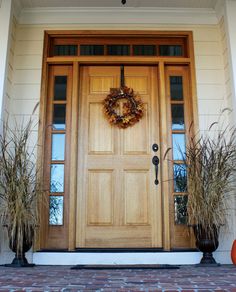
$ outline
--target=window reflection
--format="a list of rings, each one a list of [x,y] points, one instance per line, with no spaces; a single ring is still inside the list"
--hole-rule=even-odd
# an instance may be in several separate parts
[[[187,174],[186,165],[182,164],[174,164],[173,168],[174,184],[174,192],[187,192]]]
[[[63,196],[50,196],[49,209],[49,224],[52,225],[63,225]]]
[[[107,48],[107,54],[110,55],[130,55],[130,46],[128,45],[108,45]]]
[[[55,76],[54,91],[54,100],[66,100],[67,95],[66,90],[67,92],[67,76]]]
[[[53,128],[56,130],[63,130],[65,129],[66,113],[66,105],[64,104],[55,104],[54,106],[53,123]]]
[[[134,45],[133,48],[133,54],[138,56],[139,55],[148,56],[152,56],[156,55],[156,46],[154,45]]]
[[[176,160],[183,160],[185,157],[185,148],[186,150],[185,143],[185,134],[172,134],[172,138],[173,154],[173,159]]]
[[[175,224],[187,224],[187,206],[188,196],[186,195],[182,196],[174,196],[174,201],[175,219]]]
[[[52,160],[64,160],[65,144],[65,134],[52,134]]]
[[[183,55],[182,46],[180,45],[160,45],[159,50],[160,48],[160,56],[181,56]]]
[[[95,55],[93,56],[98,55],[104,55],[104,46],[102,45],[80,45],[80,53],[81,57],[83,55],[92,55],[90,56]]]
[[[183,100],[183,83],[182,76],[170,76],[170,88],[171,100],[176,100],[178,101]]]
[[[172,118],[172,130],[183,130],[185,128],[184,123],[184,108],[183,104],[175,104],[177,105],[172,104],[171,106]]]
[[[76,56],[77,54],[77,45],[55,45],[54,48],[54,55],[59,56],[67,56],[65,55],[72,56]]]
[[[64,190],[64,165],[60,164],[55,164],[51,165],[51,173],[50,188],[50,192],[52,193],[63,192]]]

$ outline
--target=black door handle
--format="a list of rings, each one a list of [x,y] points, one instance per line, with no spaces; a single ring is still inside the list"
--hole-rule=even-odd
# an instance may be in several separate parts
[[[154,180],[155,185],[158,185],[159,184],[158,177],[158,172],[159,158],[156,156],[155,155],[152,159],[152,163],[154,164],[155,168],[155,182]]]

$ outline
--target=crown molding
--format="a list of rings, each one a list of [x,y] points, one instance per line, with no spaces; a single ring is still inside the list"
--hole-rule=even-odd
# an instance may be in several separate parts
[[[202,8],[195,9],[185,8],[131,8],[125,7],[119,8],[77,8],[30,8],[22,9],[18,24],[218,24],[218,19],[215,10]]]
[[[17,21],[18,23],[20,18],[20,17],[23,7],[21,0],[13,0],[12,7],[13,14]]]
[[[225,12],[225,0],[217,0],[215,7],[216,16],[217,16],[219,22],[222,18],[223,16],[224,18]]]

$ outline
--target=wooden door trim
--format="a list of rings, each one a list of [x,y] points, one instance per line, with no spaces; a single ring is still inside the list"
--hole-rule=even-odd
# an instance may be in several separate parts
[[[71,64],[74,62],[78,62],[81,64],[87,65],[102,64],[119,64],[124,63],[128,65],[129,64],[135,64],[154,65],[160,62],[164,62],[166,64],[173,64],[171,63],[180,64],[190,64],[191,62],[191,58],[181,57],[160,57],[154,56],[150,57],[144,56],[109,56],[74,56],[76,57],[70,56],[65,56],[67,57],[61,56],[57,56],[55,57],[47,57],[47,63],[54,64],[60,63],[61,64]]]
[[[170,237],[170,224],[169,203],[170,205],[169,199],[170,195],[169,182],[169,168],[167,159],[163,159],[165,151],[167,151],[169,145],[169,141],[167,121],[167,107],[168,105],[166,97],[165,82],[165,66],[164,62],[159,62],[159,76],[160,96],[160,100],[159,102],[162,114],[162,118],[160,120],[161,124],[160,129],[160,134],[162,138],[160,142],[162,143],[160,148],[162,161],[161,173],[162,177],[162,193],[166,194],[162,197],[163,203],[163,245],[164,249],[169,250],[171,246]]]
[[[38,151],[37,162],[41,170],[38,179],[42,182],[43,172],[44,151],[45,145],[44,139],[46,116],[46,104],[48,77],[48,67],[50,64],[73,65],[73,73],[72,106],[78,108],[79,66],[83,64],[91,65],[94,64],[103,64],[103,65],[124,63],[128,65],[159,65],[160,80],[164,80],[164,66],[167,64],[189,65],[190,71],[190,76],[191,106],[193,117],[193,128],[196,134],[198,127],[197,94],[193,42],[193,35],[191,31],[134,31],[136,30],[128,31],[120,30],[112,31],[106,30],[92,31],[88,30],[64,31],[53,31],[49,30],[44,32],[44,44],[42,66],[40,102],[39,124],[38,131]],[[49,57],[50,38],[58,36],[62,37],[75,36],[79,35],[93,37],[130,36],[141,36],[145,39],[146,36],[165,36],[170,38],[174,36],[186,37],[187,43],[188,57],[136,57],[132,56],[128,57],[121,57],[117,56],[113,57],[108,56],[98,57]],[[75,221],[80,219],[75,217],[76,183],[77,159],[74,159],[77,151],[73,151],[78,147],[77,135],[78,131],[78,120],[75,113],[72,117],[71,131],[72,135],[72,148],[70,158],[72,162],[69,170],[74,174],[70,182],[70,190],[71,199],[69,203],[71,207],[69,220],[70,224],[69,231],[69,249],[72,250],[75,248]],[[170,250],[170,233],[168,211],[164,215],[164,223],[163,227],[164,237],[164,249]],[[37,234],[34,247],[38,251],[45,237],[42,227]],[[164,196],[163,201],[164,210],[168,210],[167,205],[169,204],[168,200],[169,196]],[[165,89],[161,85],[160,92],[160,101],[165,95]],[[167,173],[166,166],[163,165],[163,175]],[[41,221],[43,219],[42,212],[41,213]],[[166,145],[167,141],[162,141]],[[163,186],[165,190],[168,187]]]
[[[70,251],[75,248],[76,229],[76,207],[75,209],[77,198],[77,168],[78,146],[78,114],[79,92],[79,63],[74,61],[73,65],[72,82],[73,86],[72,91],[72,97],[71,106],[73,110],[71,112],[71,134],[70,157],[70,183],[69,190],[70,188],[69,194],[70,192],[69,201],[69,239],[68,237],[69,242],[68,246]]]

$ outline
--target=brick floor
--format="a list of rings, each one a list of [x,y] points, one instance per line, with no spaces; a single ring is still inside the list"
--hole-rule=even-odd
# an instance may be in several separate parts
[[[33,268],[7,268],[0,265],[0,291],[35,291],[61,291],[65,292],[70,291],[120,291],[124,292],[133,291],[167,291],[171,292],[178,291],[190,292],[197,291],[236,291],[236,266],[228,265],[214,268],[206,268],[190,266],[183,266],[177,270],[144,270],[140,269],[136,270],[129,269],[125,270],[72,270],[67,266],[36,266]]]

